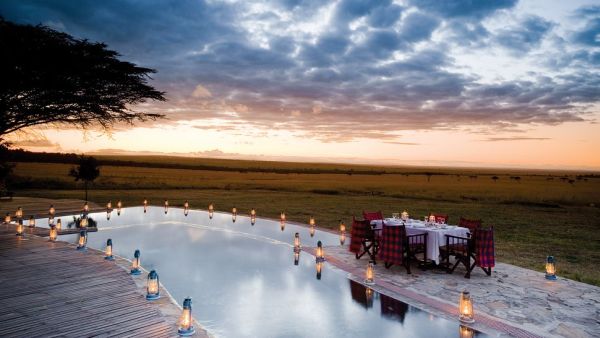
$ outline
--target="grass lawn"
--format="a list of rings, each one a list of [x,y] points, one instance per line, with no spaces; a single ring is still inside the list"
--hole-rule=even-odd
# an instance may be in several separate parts
[[[187,198],[192,208],[204,209],[213,202],[216,210],[229,211],[234,205],[241,214],[255,207],[259,216],[277,218],[282,210],[290,221],[306,222],[313,214],[319,227],[336,228],[341,219],[349,226],[353,215],[359,216],[362,210],[381,210],[387,216],[405,209],[417,219],[430,212],[450,214],[450,223],[456,224],[460,216],[483,219],[485,225],[494,226],[497,257],[500,261],[542,271],[546,254],[556,255],[559,275],[600,286],[600,271],[595,266],[600,257],[600,176],[578,176],[571,172],[551,172],[515,170],[392,168],[369,167],[327,164],[316,165],[269,162],[217,161],[220,167],[237,168],[241,171],[205,170],[189,169],[195,163],[207,164],[197,160],[181,159],[188,169],[119,166],[102,166],[100,178],[93,184],[89,199],[102,205],[108,201],[121,199],[125,206],[139,205],[145,197],[153,204],[161,205],[166,197],[172,206],[181,205]],[[67,174],[71,165],[47,163],[16,163],[14,189],[21,196],[56,198],[83,198],[83,191]],[[160,157],[146,158],[127,157],[126,161],[160,162]],[[292,170],[299,173],[281,173],[269,172],[268,168]],[[322,168],[326,173],[301,173],[308,168]],[[244,168],[260,168],[264,172],[245,171]],[[176,163],[177,158],[165,158],[163,162]],[[344,174],[330,173],[332,168],[343,170]],[[368,174],[349,174],[353,171]]]

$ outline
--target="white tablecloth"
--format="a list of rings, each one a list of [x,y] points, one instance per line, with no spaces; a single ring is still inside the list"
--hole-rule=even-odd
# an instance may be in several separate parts
[[[467,228],[449,225],[445,228],[426,227],[422,221],[409,219],[405,224],[407,235],[413,235],[427,233],[427,257],[437,264],[439,264],[441,260],[439,247],[446,244],[446,240],[445,235],[449,235],[466,237],[469,232]],[[386,226],[398,226],[404,223],[400,220],[391,218],[389,219],[385,219]],[[371,222],[371,225],[377,230],[382,230],[382,220],[376,220]]]

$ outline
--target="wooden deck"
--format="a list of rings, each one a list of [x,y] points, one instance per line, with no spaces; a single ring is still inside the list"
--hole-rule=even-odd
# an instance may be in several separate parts
[[[92,251],[86,252],[76,251],[72,245],[61,242],[50,242],[43,238],[29,235],[24,239],[14,235],[14,230],[2,224],[0,234],[0,337],[126,337],[130,336],[143,337],[176,337],[176,323],[169,322],[160,313],[156,304],[147,301],[138,290],[134,281],[128,273],[113,262],[105,261],[100,253]]]

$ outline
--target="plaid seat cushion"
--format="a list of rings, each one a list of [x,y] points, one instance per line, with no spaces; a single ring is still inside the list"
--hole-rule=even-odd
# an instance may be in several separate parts
[[[366,238],[368,231],[368,227],[370,227],[370,223],[367,221],[361,221],[353,219],[351,230],[351,242],[349,247],[349,251],[357,254],[361,252],[363,240]]]
[[[387,226],[384,222],[381,238],[379,257],[382,260],[386,263],[391,264],[402,265],[404,261],[404,254],[405,250],[404,246],[404,242],[406,238],[406,231],[404,226]]]
[[[495,266],[495,254],[494,249],[493,228],[485,229],[478,228],[480,229],[476,229],[474,236],[475,238],[476,264],[483,268],[490,268]]]

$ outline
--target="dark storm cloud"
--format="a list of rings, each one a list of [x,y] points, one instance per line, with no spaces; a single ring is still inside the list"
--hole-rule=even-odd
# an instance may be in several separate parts
[[[593,7],[581,9],[586,21],[582,29],[570,36],[582,46],[577,50],[540,60],[550,68],[561,69],[561,76],[534,76],[528,80],[498,80],[494,83],[482,82],[478,76],[460,69],[451,51],[457,46],[482,49],[500,46],[503,50],[536,53],[554,25],[541,17],[523,16],[514,25],[490,31],[482,22],[503,10],[512,10],[516,1],[412,1],[405,7],[386,1],[342,0],[336,3],[311,0],[293,0],[267,1],[258,6],[248,1],[233,2],[201,1],[15,1],[0,2],[0,14],[9,20],[34,24],[43,23],[81,38],[105,42],[128,60],[158,69],[153,85],[168,92],[169,102],[147,105],[142,108],[166,113],[171,121],[219,119],[220,125],[206,124],[218,130],[234,131],[241,125],[243,130],[251,125],[275,130],[282,129],[328,141],[346,141],[365,136],[395,143],[403,130],[468,128],[472,125],[482,125],[515,132],[521,124],[552,124],[585,120],[599,100],[600,77],[588,65],[598,64],[599,52],[586,47],[598,42],[590,41],[598,18]],[[434,40],[436,34],[444,36]]]

